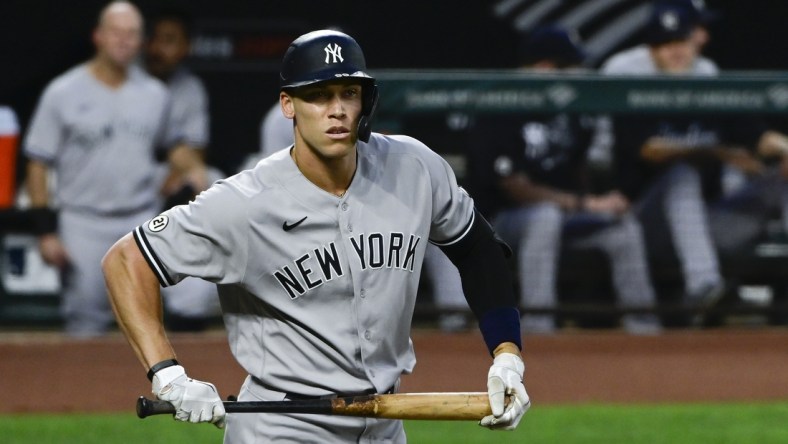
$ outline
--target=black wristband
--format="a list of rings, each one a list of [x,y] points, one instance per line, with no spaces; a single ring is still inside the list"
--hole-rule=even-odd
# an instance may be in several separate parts
[[[30,228],[33,234],[41,236],[46,234],[57,233],[58,217],[58,212],[52,209],[44,207],[33,208],[26,211],[30,220]]]
[[[152,366],[147,373],[147,377],[151,382],[156,372],[165,368],[173,366],[180,365],[176,359],[168,359],[157,363]]]

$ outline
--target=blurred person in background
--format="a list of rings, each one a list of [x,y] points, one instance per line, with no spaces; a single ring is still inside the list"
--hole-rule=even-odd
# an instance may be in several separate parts
[[[765,218],[770,210],[788,205],[784,182],[777,173],[765,175],[759,156],[781,156],[788,151],[785,135],[768,130],[752,118],[666,114],[645,116],[617,115],[613,122],[617,182],[630,201],[635,202],[636,211],[644,226],[650,255],[662,258],[676,255],[682,272],[684,291],[682,302],[690,308],[703,311],[714,304],[725,294],[725,283],[720,271],[718,253],[711,227],[714,216],[709,217],[707,202],[720,202],[712,206],[730,214],[744,210],[748,217]],[[715,76],[719,71],[715,63],[700,55],[698,28],[704,26],[704,15],[687,2],[663,1],[656,4],[647,28],[645,54],[640,48],[615,55],[602,65],[601,72],[608,75],[677,75],[702,77]],[[752,236],[753,223],[726,227],[718,240],[739,245]],[[746,195],[758,197],[754,200],[741,198],[744,187],[725,187],[734,180],[722,180],[737,177],[748,183]],[[688,321],[696,326],[703,323],[703,315],[694,315]],[[768,180],[752,180],[748,177],[768,176]],[[746,201],[748,209],[740,204]]]
[[[600,68],[601,72],[607,74],[625,75],[652,74],[664,71],[669,72],[673,70],[683,74],[704,75],[716,75],[720,71],[715,62],[700,53],[710,40],[708,26],[720,16],[717,12],[706,9],[704,0],[662,0],[654,2],[651,20],[647,27],[648,41],[623,50],[614,54],[606,60]],[[687,25],[676,34],[682,34],[682,41],[695,46],[691,63],[685,62],[677,62],[671,67],[666,55],[654,57],[654,53],[664,46],[654,44],[660,39],[656,36],[660,31],[655,26],[654,20],[666,11],[682,11],[684,21]],[[668,22],[663,25],[663,29],[674,25],[669,21],[674,20],[668,16]],[[660,51],[665,53],[669,51],[664,49]],[[689,67],[684,65],[688,63]]]
[[[182,171],[164,168],[160,172],[164,177],[160,194],[164,200],[162,212],[175,205],[186,204],[213,182],[225,176],[217,169],[206,166],[204,162],[204,153],[209,143],[209,123],[208,94],[202,82],[184,63],[189,54],[192,25],[192,20],[185,6],[164,3],[160,10],[149,22],[149,36],[145,48],[145,66],[149,74],[161,80],[167,85],[170,95],[170,112],[168,133],[172,135],[174,146],[169,153],[170,157],[180,158],[191,167]],[[208,327],[212,319],[219,317],[218,295],[214,284],[195,278],[189,278],[175,286],[162,289],[167,317],[167,328],[174,331],[201,331]]]
[[[614,288],[621,308],[647,310],[654,307],[655,295],[647,267],[644,243],[639,222],[630,212],[627,200],[616,190],[594,194],[586,175],[586,157],[594,127],[594,119],[590,116],[561,113],[532,115],[496,116],[480,119],[475,129],[471,161],[473,192],[482,213],[493,218],[496,230],[505,241],[517,249],[521,306],[527,309],[555,309],[557,304],[558,259],[564,245],[570,249],[597,249],[605,253],[611,264]],[[578,67],[586,56],[575,33],[553,26],[547,26],[525,36],[520,52],[521,68],[532,73],[546,74],[564,72]],[[661,323],[656,315],[648,313],[631,313],[623,316],[622,325],[630,333],[651,334],[661,332]],[[526,314],[522,315],[521,326],[525,332],[552,334],[557,328],[554,314]]]
[[[170,145],[171,136],[166,133],[169,99],[166,87],[134,64],[143,40],[143,20],[137,8],[129,2],[115,0],[103,8],[92,37],[97,51],[91,59],[74,67],[52,81],[42,94],[23,143],[24,153],[28,159],[26,185],[32,208],[56,208],[60,210],[57,223],[47,223],[39,240],[41,255],[46,262],[63,270],[62,313],[67,334],[79,337],[99,336],[110,328],[113,320],[100,267],[101,258],[118,237],[157,212],[157,191],[154,183],[156,164],[154,150]],[[192,165],[170,156],[171,167],[187,175]]]

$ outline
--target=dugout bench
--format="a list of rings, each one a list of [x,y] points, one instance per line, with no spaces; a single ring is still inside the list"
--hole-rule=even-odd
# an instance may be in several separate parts
[[[535,75],[512,70],[484,71],[413,71],[391,70],[374,72],[380,87],[380,107],[374,126],[376,131],[407,134],[419,138],[446,158],[462,182],[467,169],[463,132],[470,118],[481,113],[492,114],[548,112],[591,113],[597,114],[644,113],[757,114],[776,118],[788,112],[788,72],[737,72],[710,78],[611,77],[592,74]],[[722,271],[729,283],[729,295],[717,309],[719,316],[737,316],[751,313],[767,316],[774,322],[785,323],[787,318],[788,240],[773,233],[737,251],[721,254]],[[24,232],[24,225],[21,230],[0,230],[3,242],[0,272],[0,325],[51,325],[59,322],[58,309],[60,283],[56,272],[39,261],[33,236]],[[592,253],[581,255],[562,255],[559,276],[560,305],[556,311],[561,315],[593,324],[620,314],[612,299],[607,264]],[[669,314],[674,310],[675,293],[680,277],[675,264],[659,262],[651,258],[652,273],[660,294],[660,311]],[[436,313],[428,297],[419,297],[416,318]],[[427,122],[422,131],[409,132],[404,124],[409,120]],[[429,296],[427,286],[420,288]]]
[[[59,307],[61,285],[59,272],[54,268],[44,263],[38,251],[38,241],[34,234],[35,218],[30,211],[12,209],[0,210],[0,295],[0,327],[38,327],[55,326],[60,324]]]
[[[423,141],[447,160],[462,184],[467,168],[467,129],[474,116],[519,113],[531,114],[556,112],[599,114],[663,113],[690,114],[757,114],[769,119],[778,119],[788,111],[788,72],[732,72],[713,78],[673,77],[614,77],[595,74],[534,74],[517,71],[427,71],[393,70],[376,72],[381,96],[379,112],[374,126],[377,131],[407,134]],[[780,230],[769,229],[736,250],[719,252],[722,271],[727,283],[725,298],[709,313],[711,322],[747,322],[754,317],[765,318],[767,322],[783,324],[788,321],[788,239]],[[582,325],[602,326],[615,324],[622,311],[616,307],[610,281],[610,267],[601,251],[561,254],[559,268],[559,307],[555,310],[558,315]],[[680,305],[682,279],[676,258],[649,257],[650,270],[659,296],[658,312],[667,320],[666,325],[681,324],[680,318],[688,311]],[[423,297],[418,307],[425,313],[436,314],[438,310]]]

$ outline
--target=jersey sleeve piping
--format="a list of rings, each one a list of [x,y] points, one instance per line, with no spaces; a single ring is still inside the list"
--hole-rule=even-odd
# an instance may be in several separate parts
[[[174,282],[170,277],[165,270],[161,262],[151,247],[149,242],[146,237],[144,232],[138,225],[133,232],[133,236],[137,245],[146,261],[158,279],[162,287],[167,287],[175,284]]]
[[[430,239],[429,241],[433,244],[437,246],[448,246],[456,243],[465,237],[470,230],[473,225],[475,218],[475,211],[471,212],[471,216],[468,223],[466,225],[463,230],[461,230],[459,234],[447,240],[443,241],[437,241]]]

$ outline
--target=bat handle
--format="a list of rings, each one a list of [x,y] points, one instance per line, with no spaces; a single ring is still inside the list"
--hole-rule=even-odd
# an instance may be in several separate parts
[[[175,414],[175,408],[169,402],[156,400],[151,400],[141,396],[137,400],[136,411],[138,418],[145,418],[152,415],[167,414]]]

